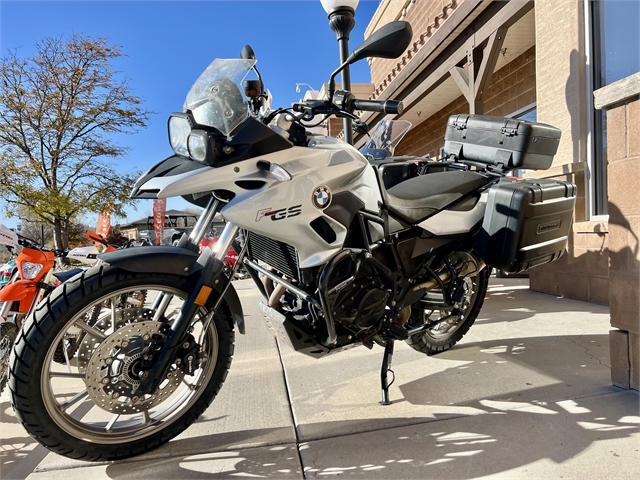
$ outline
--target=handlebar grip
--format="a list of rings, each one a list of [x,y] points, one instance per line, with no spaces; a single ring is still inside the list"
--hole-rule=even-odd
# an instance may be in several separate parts
[[[354,99],[352,103],[352,108],[355,110],[369,111],[390,114],[402,114],[403,110],[403,105],[401,101],[385,100],[387,101],[365,100]]]

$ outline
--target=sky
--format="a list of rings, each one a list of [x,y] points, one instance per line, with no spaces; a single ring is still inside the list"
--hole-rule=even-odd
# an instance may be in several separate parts
[[[114,68],[129,78],[133,93],[145,101],[144,107],[154,112],[146,128],[133,135],[117,136],[118,144],[131,148],[126,155],[113,163],[118,172],[144,171],[172,154],[167,138],[167,119],[171,112],[180,111],[188,90],[203,70],[216,58],[238,58],[244,45],[250,44],[255,52],[265,86],[273,95],[273,107],[287,106],[301,99],[307,87],[302,85],[300,94],[296,92],[296,83],[307,83],[319,90],[339,63],[338,43],[319,0],[273,1],[175,1],[153,0],[131,1],[96,1],[92,0],[62,1],[0,0],[0,55],[6,55],[8,50],[18,48],[21,56],[30,56],[34,51],[34,43],[46,37],[68,36],[73,33],[105,38],[112,44],[121,45],[125,56],[113,61]],[[379,4],[377,0],[360,0],[356,13],[356,26],[351,33],[350,48],[355,48],[364,38],[364,32]],[[150,200],[139,201],[137,210],[127,209],[127,219],[116,219],[116,223],[124,223],[151,214],[152,205]],[[351,83],[370,82],[370,72],[366,60],[351,66]],[[168,198],[167,209],[189,207],[186,201]],[[16,218],[7,219],[1,204],[0,222],[12,228],[20,221]],[[90,226],[97,221],[97,215],[89,215],[84,219]]]

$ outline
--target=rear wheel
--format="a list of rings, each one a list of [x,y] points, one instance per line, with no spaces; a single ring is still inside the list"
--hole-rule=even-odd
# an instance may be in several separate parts
[[[203,306],[194,319],[187,344],[177,351],[166,377],[155,391],[146,395],[137,393],[146,365],[151,365],[193,284],[187,277],[161,274],[135,274],[110,266],[93,268],[71,282],[41,303],[17,339],[10,380],[14,409],[27,431],[46,447],[61,455],[91,461],[120,459],[139,454],[165,443],[191,425],[210,404],[226,378],[233,351],[234,331],[228,307],[223,303],[213,315],[210,304]],[[74,358],[66,358],[63,364],[56,362],[57,346],[71,335],[81,340]],[[122,301],[123,295],[132,296],[145,291],[144,304],[138,307]],[[186,358],[194,370],[189,374]],[[97,319],[94,324],[88,319]]]
[[[466,288],[464,296],[457,306],[462,312],[461,316],[435,324],[434,327],[414,335],[405,341],[415,350],[428,355],[433,355],[447,350],[454,346],[467,332],[476,320],[485,298],[488,286],[490,269],[486,268],[476,274],[465,277]],[[440,309],[412,307],[412,314],[408,324],[413,328],[434,322],[451,314],[452,308]]]

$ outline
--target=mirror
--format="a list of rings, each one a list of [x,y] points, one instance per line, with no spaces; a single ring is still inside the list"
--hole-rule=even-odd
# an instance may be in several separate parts
[[[255,53],[254,52],[250,45],[245,45],[242,50],[241,53],[241,58],[244,59],[252,59],[252,60],[256,59]]]
[[[411,26],[407,21],[394,21],[384,26],[372,34],[361,45],[357,47],[349,57],[346,63],[351,64],[362,59],[372,57],[396,59],[408,48],[413,34]]]

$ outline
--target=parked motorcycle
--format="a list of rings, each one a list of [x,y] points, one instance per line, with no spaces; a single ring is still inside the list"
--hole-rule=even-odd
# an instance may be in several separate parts
[[[51,249],[38,245],[30,239],[16,234],[6,227],[0,224],[0,241],[12,249],[21,244],[23,248],[15,260],[19,272],[0,293],[1,306],[0,311],[0,394],[3,390],[9,374],[9,356],[18,332],[29,313],[57,286],[85,270],[82,268],[73,268],[62,271],[54,271],[55,259],[65,257],[87,265],[95,265],[100,262],[97,257],[100,252],[95,245],[75,248],[67,251]],[[65,364],[73,358],[79,345],[79,336],[66,334],[62,341],[58,343],[53,359],[56,363]],[[101,236],[89,230],[86,239],[103,244],[103,252],[116,251],[116,246],[110,244]],[[85,321],[90,325],[96,321],[92,319],[96,314],[92,312]],[[139,292],[136,297],[140,297]]]
[[[0,267],[0,290],[14,279],[17,278],[18,273],[18,269],[15,261],[16,255],[12,246],[6,246],[6,247],[10,253],[11,257],[7,262]]]
[[[359,100],[335,87],[335,77],[345,66],[368,57],[397,58],[413,38],[408,22],[392,22],[373,33],[330,77],[327,100],[309,100],[261,116],[260,102],[264,88],[252,49],[245,48],[241,59],[214,60],[189,90],[182,112],[169,116],[169,140],[175,155],[159,163],[139,179],[131,195],[136,198],[182,197],[205,209],[193,231],[176,245],[119,250],[99,256],[104,263],[56,289],[34,313],[17,339],[10,382],[15,411],[28,432],[47,448],[62,455],[85,460],[114,460],[136,455],[163,444],[187,428],[210,405],[226,378],[234,348],[234,328],[245,334],[242,306],[231,280],[240,263],[245,266],[265,299],[259,305],[274,336],[295,350],[318,359],[356,345],[384,347],[381,381],[383,405],[390,403],[389,380],[394,341],[403,340],[418,351],[430,355],[450,348],[467,332],[480,311],[487,288],[489,265],[512,271],[555,260],[565,246],[575,201],[574,186],[560,182],[515,182],[504,177],[513,168],[548,169],[558,145],[560,131],[547,125],[477,116],[451,117],[445,141],[446,162],[440,162],[439,171],[420,170],[391,188],[385,188],[380,169],[350,145],[333,138],[308,133],[306,127],[332,116],[357,120],[354,110],[402,114],[402,103],[389,100]],[[55,347],[66,334],[86,334],[75,365],[63,366],[53,361]],[[198,254],[198,246],[217,211],[229,222],[214,247]],[[149,291],[143,307],[119,306],[119,296],[142,289]],[[225,267],[225,255],[240,229],[245,239],[233,269]],[[99,307],[101,320],[93,325],[86,324],[86,312]],[[406,158],[390,163],[403,170]],[[259,79],[242,81],[252,71]]]
[[[15,259],[19,274],[7,285],[0,292],[0,302],[2,302],[0,310],[0,393],[4,389],[8,376],[9,356],[19,330],[25,318],[38,302],[52,291],[58,283],[63,282],[82,271],[81,269],[74,269],[63,272],[54,273],[55,259],[66,256],[67,252],[48,248],[39,245],[27,238],[20,236],[0,223],[0,242],[12,248],[22,245],[23,249]]]

